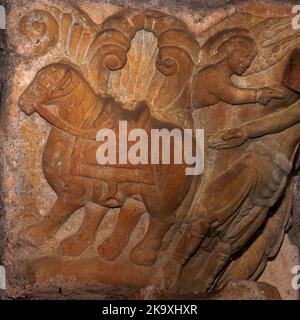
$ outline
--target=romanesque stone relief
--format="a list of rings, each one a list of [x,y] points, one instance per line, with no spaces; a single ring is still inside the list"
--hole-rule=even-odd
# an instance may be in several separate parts
[[[277,255],[291,218],[292,195],[290,181],[299,143],[299,68],[300,62],[299,33],[291,28],[291,17],[288,11],[273,18],[241,10],[230,14],[201,32],[194,29],[187,21],[161,11],[135,8],[117,10],[97,24],[83,11],[75,7],[39,4],[25,10],[16,22],[16,27],[11,33],[11,47],[25,61],[39,61],[37,70],[28,74],[30,80],[18,98],[18,105],[27,121],[41,117],[49,130],[42,147],[40,167],[48,185],[55,194],[44,215],[30,218],[18,236],[18,243],[34,255],[30,258],[23,254],[26,272],[39,284],[50,283],[58,278],[67,284],[71,279],[79,287],[85,283],[140,289],[149,285],[166,293],[185,295],[210,292],[224,287],[229,280],[258,280],[269,259]],[[96,161],[96,151],[100,144],[96,139],[97,132],[104,127],[117,131],[119,121],[127,121],[129,128],[183,130],[201,128],[205,130],[205,168],[202,175],[186,176],[186,165],[129,164],[101,165]],[[66,237],[59,236],[66,225],[81,209],[82,213],[75,228],[70,224]],[[117,210],[114,223],[107,217]],[[112,223],[111,233],[104,231]]]

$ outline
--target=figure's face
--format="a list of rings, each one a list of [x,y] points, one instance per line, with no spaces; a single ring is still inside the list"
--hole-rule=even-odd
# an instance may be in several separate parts
[[[239,48],[241,49],[237,49],[232,53],[228,56],[228,64],[233,73],[239,76],[242,76],[245,72],[251,65],[252,61],[253,61],[257,54],[257,51],[254,47],[252,51],[250,48]]]

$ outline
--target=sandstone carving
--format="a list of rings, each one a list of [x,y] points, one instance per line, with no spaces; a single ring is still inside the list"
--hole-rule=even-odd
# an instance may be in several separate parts
[[[83,244],[85,238],[93,237],[105,213],[105,208],[123,207],[119,216],[135,214],[141,215],[144,211],[139,204],[133,205],[131,199],[136,199],[144,203],[151,217],[150,224],[145,238],[133,251],[131,257],[134,262],[144,265],[153,264],[156,260],[156,252],[159,248],[162,237],[174,221],[176,208],[180,205],[188,190],[191,183],[191,178],[185,174],[184,166],[169,165],[141,167],[124,166],[119,168],[112,166],[103,168],[96,162],[96,152],[97,148],[96,133],[101,127],[108,128],[116,128],[118,121],[125,120],[134,127],[141,128],[166,128],[172,125],[160,123],[150,116],[147,106],[141,105],[135,112],[125,110],[110,97],[104,98],[100,96],[96,96],[88,84],[75,69],[63,64],[54,64],[42,69],[22,96],[19,102],[22,109],[28,114],[37,112],[52,124],[54,128],[51,132],[45,147],[43,157],[44,174],[48,182],[56,192],[57,199],[47,217],[35,226],[30,227],[25,236],[36,245],[40,245],[68,219],[71,214],[81,207],[85,207],[87,217],[84,223],[88,227],[92,220],[92,226],[81,231],[77,238],[72,238],[76,242],[80,237],[81,243],[81,251],[77,246],[70,244],[70,239],[64,244],[62,250],[69,255],[81,254],[89,243]],[[113,245],[109,248],[99,248],[103,252],[108,251],[110,255],[118,255],[123,246],[119,243],[120,248],[114,250]],[[87,138],[95,141],[89,146]],[[93,153],[87,151],[89,147],[93,148]],[[116,237],[120,237],[116,229]]]
[[[78,284],[86,282],[139,289],[151,285],[168,297],[205,293],[225,287],[229,281],[258,280],[269,259],[276,256],[291,220],[292,200],[291,179],[300,140],[300,110],[299,106],[300,82],[300,33],[290,27],[291,17],[287,15],[271,18],[246,12],[236,12],[214,24],[210,30],[197,32],[181,19],[161,11],[146,9],[123,9],[106,18],[98,25],[83,11],[76,8],[43,5],[25,12],[19,20],[12,36],[12,47],[25,59],[41,59],[42,63],[23,93],[18,96],[19,107],[29,118],[35,113],[45,120],[50,129],[43,151],[41,164],[44,177],[56,196],[51,209],[44,216],[29,222],[19,236],[20,244],[40,252],[26,264],[27,272],[31,272],[38,283],[45,283],[57,277],[67,282],[71,276]],[[101,165],[96,160],[96,150],[102,143],[96,140],[97,132],[104,127],[118,132],[118,121],[127,121],[129,129],[143,128],[148,134],[152,129],[185,130],[201,128],[205,129],[205,170],[201,176],[186,176],[187,164],[123,164]],[[57,235],[69,219],[83,207],[84,213],[80,226],[62,240]],[[104,234],[102,229],[113,209],[119,209],[112,232],[99,242],[98,237]],[[55,245],[47,245],[54,237]]]

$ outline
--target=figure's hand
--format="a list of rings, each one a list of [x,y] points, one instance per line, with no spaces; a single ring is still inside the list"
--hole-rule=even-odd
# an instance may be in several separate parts
[[[210,148],[218,149],[233,148],[238,146],[242,144],[249,139],[245,129],[241,127],[239,128],[229,129],[219,132],[211,137],[209,138],[208,143]]]
[[[258,90],[257,93],[257,102],[258,102],[263,105],[267,105],[273,98],[279,99],[283,99],[285,96],[285,91],[282,87],[278,86],[273,86],[271,87],[266,87]]]

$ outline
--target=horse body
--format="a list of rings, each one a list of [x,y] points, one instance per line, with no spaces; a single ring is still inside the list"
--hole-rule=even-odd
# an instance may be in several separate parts
[[[98,248],[100,253],[112,261],[118,256],[128,241],[129,236],[141,216],[145,211],[149,213],[150,219],[149,227],[145,236],[141,243],[136,246],[131,253],[131,260],[137,264],[148,265],[155,263],[162,238],[169,228],[174,222],[176,211],[187,194],[193,179],[185,174],[186,165],[145,165],[144,170],[150,174],[152,183],[144,183],[141,175],[143,170],[137,171],[131,174],[136,168],[127,167],[128,181],[120,179],[121,175],[121,167],[110,167],[108,177],[101,177],[102,166],[98,165],[91,166],[89,173],[83,172],[74,174],[75,165],[83,166],[82,151],[77,145],[100,144],[94,140],[101,122],[103,128],[114,128],[119,120],[127,120],[130,127],[138,127],[142,123],[149,131],[152,127],[161,128],[163,124],[151,117],[148,107],[142,105],[135,113],[124,109],[113,99],[95,95],[90,86],[74,68],[63,64],[55,64],[44,68],[37,75],[20,100],[20,106],[28,115],[36,111],[53,125],[43,153],[43,168],[45,177],[57,195],[57,200],[47,216],[39,224],[29,227],[26,233],[27,240],[37,245],[42,244],[50,235],[55,233],[72,214],[81,207],[85,208],[85,218],[81,229],[78,235],[64,241],[59,249],[64,253],[70,255],[80,255],[89,244],[95,239],[95,235],[102,220],[109,209],[115,207],[121,207],[119,220],[127,221],[125,227],[118,222],[113,235],[114,241],[107,242]],[[116,240],[122,244],[116,245]],[[126,220],[125,215],[131,217]]]

